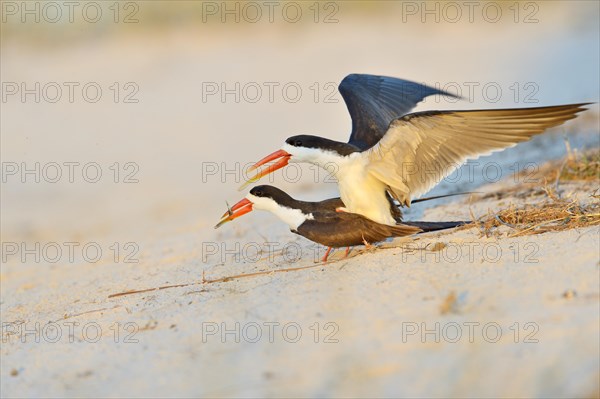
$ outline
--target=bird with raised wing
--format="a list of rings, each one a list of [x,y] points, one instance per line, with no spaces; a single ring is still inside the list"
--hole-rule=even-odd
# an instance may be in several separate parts
[[[261,170],[246,183],[253,182],[285,166],[290,162],[305,162],[317,165],[329,171],[337,178],[341,198],[345,206],[341,210],[362,215],[378,223],[392,225],[396,222],[390,203],[394,200],[409,207],[412,200],[424,194],[468,160],[508,148],[576,117],[588,103],[529,108],[453,111],[427,111],[403,115],[425,97],[436,93],[416,88],[399,79],[369,75],[348,75],[338,87],[352,117],[352,132],[347,143],[309,135],[299,135],[288,138],[281,149],[265,157],[255,164],[252,169],[258,168],[272,161],[276,162]],[[421,94],[411,96],[409,92]]]

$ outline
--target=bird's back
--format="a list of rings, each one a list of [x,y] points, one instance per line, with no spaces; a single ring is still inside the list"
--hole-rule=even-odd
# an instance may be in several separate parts
[[[364,244],[365,242],[370,244],[379,242],[391,237],[411,235],[422,231],[417,227],[399,224],[394,226],[381,224],[370,220],[360,215],[346,212],[315,212],[312,219],[306,221],[297,228],[297,233],[312,241],[316,242],[329,247],[344,247]]]

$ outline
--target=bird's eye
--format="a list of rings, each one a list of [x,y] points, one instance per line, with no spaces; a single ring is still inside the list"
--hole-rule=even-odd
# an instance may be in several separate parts
[[[295,146],[297,147],[302,146],[302,141],[298,140],[297,139],[294,143]]]
[[[257,189],[254,193],[255,196],[260,197],[262,196],[262,191],[258,190]]]

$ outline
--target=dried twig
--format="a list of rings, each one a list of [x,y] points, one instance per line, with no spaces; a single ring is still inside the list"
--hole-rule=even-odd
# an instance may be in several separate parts
[[[186,283],[169,285],[137,290],[131,290],[109,295],[108,298],[112,298],[135,294],[143,293],[167,289],[184,287],[202,284],[211,284],[221,282],[227,282],[238,279],[285,272],[289,272],[313,268],[332,264],[346,259],[348,258],[342,258],[344,259],[330,260],[326,262],[321,262],[311,265],[282,269],[266,270],[252,273],[240,274],[214,279],[205,279],[205,272],[202,273],[202,280],[199,282]]]
[[[196,282],[192,283],[187,283],[168,285],[151,288],[146,289],[134,290],[127,291],[108,295],[108,298],[112,298],[129,295],[148,292],[155,291],[172,288],[184,287],[193,285],[202,284],[202,282]]]
[[[104,311],[109,310],[111,310],[122,307],[120,305],[116,305],[116,306],[90,310],[82,312],[71,314],[70,315],[66,314],[63,316],[62,320],[80,316],[87,314],[95,313]]]
[[[302,266],[292,268],[278,269],[268,270],[251,273],[241,274],[235,275],[214,279],[207,279],[203,278],[202,284],[209,284],[223,282],[228,282],[234,280],[245,278],[278,273],[287,272],[297,271],[302,270],[328,265],[341,261],[342,259],[336,260],[329,260],[326,262],[320,262],[316,264],[312,265]]]
[[[565,159],[560,168],[557,174],[554,191],[556,192],[556,194],[559,198],[561,197],[559,189],[560,178],[563,172],[563,171],[569,160],[568,158],[566,159]]]
[[[541,226],[555,222],[562,221],[566,221],[572,217],[568,216],[566,217],[565,217],[549,220],[542,222],[530,227],[523,230],[521,230],[508,236],[509,238],[516,237],[522,235],[527,232],[531,231]],[[596,214],[592,214],[586,215],[588,217],[592,218],[596,217],[600,217],[600,213]],[[580,218],[585,216],[579,216],[579,215],[575,218]],[[566,223],[561,224],[566,226]]]

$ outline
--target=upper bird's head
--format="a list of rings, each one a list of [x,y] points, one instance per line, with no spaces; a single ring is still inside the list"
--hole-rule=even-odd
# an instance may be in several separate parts
[[[249,184],[257,181],[261,178],[282,168],[290,162],[295,162],[299,163],[304,162],[314,164],[332,171],[334,175],[338,168],[345,158],[352,154],[360,151],[359,148],[351,144],[332,140],[317,136],[307,135],[298,135],[287,138],[281,149],[274,152],[268,155],[253,165],[248,171],[254,170],[272,161],[277,161],[265,168],[247,181],[240,189],[240,190]]]
[[[342,158],[360,150],[358,148],[350,144],[336,141],[317,136],[307,135],[298,135],[287,138],[281,149],[289,153],[293,158],[289,161],[314,163],[321,166],[327,162],[333,162],[337,159]]]

